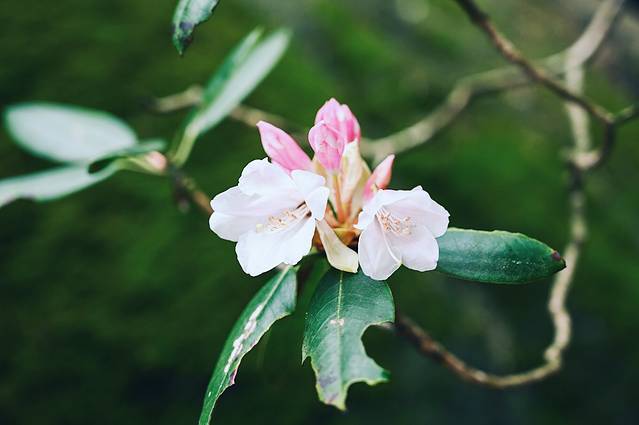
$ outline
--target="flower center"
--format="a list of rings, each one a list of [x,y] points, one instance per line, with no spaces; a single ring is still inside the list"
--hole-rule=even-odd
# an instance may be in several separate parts
[[[268,217],[266,223],[258,223],[256,226],[257,233],[266,231],[269,232],[274,232],[283,229],[295,222],[311,213],[305,202],[303,203],[295,209],[288,209],[278,215],[273,215]]]
[[[398,236],[406,236],[412,234],[412,229],[415,225],[409,216],[402,218],[397,217],[384,208],[383,207],[377,212],[376,216],[383,230],[394,234]]]

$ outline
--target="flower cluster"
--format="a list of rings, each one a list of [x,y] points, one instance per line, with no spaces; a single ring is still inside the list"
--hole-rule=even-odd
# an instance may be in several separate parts
[[[328,260],[334,268],[355,273],[360,265],[364,274],[379,281],[387,278],[402,264],[414,270],[423,271],[436,269],[439,253],[436,238],[444,234],[448,228],[449,214],[419,186],[411,190],[386,190],[390,180],[394,156],[390,155],[371,172],[359,152],[360,126],[349,107],[331,99],[322,106],[308,135],[309,143],[315,154],[312,160],[289,134],[267,122],[257,123],[264,149],[270,159],[254,160],[245,167],[237,185],[218,195],[210,202],[214,211],[210,219],[210,227],[221,238],[236,242],[236,253],[242,269],[253,277],[283,264],[295,265],[314,247],[325,252]]]

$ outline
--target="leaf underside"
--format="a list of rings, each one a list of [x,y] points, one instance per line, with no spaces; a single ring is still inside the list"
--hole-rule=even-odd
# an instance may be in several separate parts
[[[362,382],[372,385],[388,380],[388,373],[367,356],[361,338],[366,329],[371,326],[394,321],[394,306],[391,291],[385,282],[375,281],[360,273],[353,274],[331,269],[320,281],[312,298],[306,318],[302,351],[302,359],[309,357],[317,380],[316,386],[319,398],[323,402],[344,410],[348,388],[353,383]]]
[[[107,178],[118,170],[113,167],[107,167],[93,174],[89,173],[85,164],[55,167],[49,170],[0,180],[0,208],[14,201],[22,199],[42,202],[59,198],[81,190],[97,183]]]
[[[296,268],[288,267],[267,282],[251,300],[238,319],[226,341],[208,386],[199,420],[199,425],[208,425],[211,421],[212,412],[219,397],[225,389],[234,384],[235,377],[242,358],[255,346],[275,321],[291,314],[295,310],[297,289]]]
[[[462,279],[481,282],[514,284],[519,283],[524,283],[548,277],[565,268],[565,262],[558,252],[541,242],[521,234],[501,231],[482,231],[450,228],[442,237],[438,238],[439,250],[439,257],[437,271]]]
[[[70,163],[90,162],[114,152],[134,147],[137,142],[136,135],[128,125],[118,118],[106,112],[62,104],[43,102],[28,102],[9,106],[5,113],[5,124],[13,138],[20,146],[34,155],[53,161]]]

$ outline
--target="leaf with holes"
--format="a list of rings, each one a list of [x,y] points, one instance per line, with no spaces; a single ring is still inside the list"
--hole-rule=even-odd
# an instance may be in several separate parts
[[[137,142],[136,135],[128,125],[118,118],[105,112],[60,104],[41,102],[30,102],[10,106],[5,113],[5,121],[7,129],[19,145],[33,154],[43,158],[59,162],[89,162],[116,152],[133,147]]]
[[[174,12],[173,19],[173,43],[181,56],[190,44],[192,40],[195,27],[200,24],[209,19],[215,8],[219,5],[219,0],[180,0]]]
[[[174,163],[181,166],[188,158],[196,140],[200,135],[214,127],[232,112],[255,88],[266,76],[272,69],[282,56],[288,45],[290,37],[288,31],[278,30],[261,41],[262,31],[258,29],[252,32],[241,41],[228,56],[207,84],[202,101],[189,115],[181,133],[172,147],[171,156]]]
[[[439,257],[437,271],[462,279],[474,281],[493,283],[524,283],[548,277],[564,269],[566,265],[564,260],[557,251],[539,241],[518,233],[511,233],[503,231],[482,231],[450,228],[442,237],[438,238],[439,250]]]
[[[223,348],[208,386],[201,415],[199,421],[199,425],[206,425],[210,423],[213,409],[219,397],[225,389],[234,384],[235,377],[242,358],[258,343],[260,339],[268,330],[274,322],[292,313],[295,308],[297,287],[296,268],[288,267],[267,282],[249,303],[234,326]]]
[[[362,382],[372,385],[388,380],[388,373],[367,356],[361,338],[366,329],[370,326],[394,321],[394,306],[391,291],[385,282],[372,280],[360,272],[356,274],[347,273],[331,269],[320,282],[312,298],[306,318],[302,351],[303,361],[309,356],[316,376],[319,399],[344,411],[348,388],[353,383]]]

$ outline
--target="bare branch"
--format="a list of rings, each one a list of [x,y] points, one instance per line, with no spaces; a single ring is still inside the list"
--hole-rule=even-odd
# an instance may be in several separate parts
[[[578,105],[585,110],[593,117],[605,124],[613,122],[613,116],[607,110],[580,94],[573,92],[556,79],[545,69],[534,64],[524,57],[514,44],[496,29],[486,13],[481,10],[473,0],[455,0],[466,13],[471,21],[484,32],[497,50],[505,59],[517,66],[527,75],[533,80],[541,84],[563,99]]]
[[[634,119],[639,118],[639,104],[635,104],[625,108],[619,112],[615,116],[615,123],[617,126],[621,126],[625,124]]]
[[[516,67],[512,66],[479,73],[459,80],[442,104],[427,116],[404,130],[377,140],[362,142],[362,153],[378,162],[389,154],[403,152],[427,142],[438,133],[448,127],[469,105],[477,97],[523,86],[530,83],[530,79]],[[561,75],[568,69],[585,64],[598,50],[609,33],[621,9],[624,0],[606,0],[597,9],[588,25],[578,39],[565,50],[539,61],[552,75]],[[566,61],[567,56],[571,58],[570,63]]]
[[[152,100],[150,107],[154,112],[161,113],[169,113],[192,107],[199,104],[201,102],[203,94],[203,88],[199,85],[193,85],[181,92]]]

